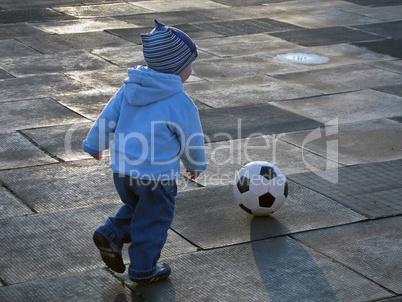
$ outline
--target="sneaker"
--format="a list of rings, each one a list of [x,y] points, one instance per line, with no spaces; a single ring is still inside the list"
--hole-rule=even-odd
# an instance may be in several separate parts
[[[107,266],[114,271],[122,274],[125,270],[125,266],[122,258],[121,249],[119,249],[113,245],[111,243],[108,239],[99,232],[94,232],[93,239],[96,246],[99,249],[102,259]]]
[[[146,285],[150,283],[167,279],[171,273],[171,269],[169,265],[164,263],[160,265],[158,265],[158,270],[155,276],[152,277],[147,279],[136,279],[130,278],[131,280],[139,285]]]

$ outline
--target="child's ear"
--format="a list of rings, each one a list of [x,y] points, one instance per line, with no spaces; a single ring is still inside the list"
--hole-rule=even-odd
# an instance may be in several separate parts
[[[182,83],[185,83],[188,78],[189,78],[192,73],[192,69],[191,64],[188,66],[178,74],[181,78]]]

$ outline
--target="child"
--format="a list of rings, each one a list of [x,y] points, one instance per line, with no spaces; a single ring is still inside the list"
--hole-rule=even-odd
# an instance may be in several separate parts
[[[195,179],[206,167],[206,160],[203,135],[197,107],[183,90],[183,84],[192,73],[191,64],[197,57],[196,45],[185,33],[175,28],[166,26],[155,20],[155,28],[150,33],[142,34],[143,52],[147,67],[137,66],[128,70],[128,78],[124,80],[124,84],[111,99],[91,129],[83,145],[83,149],[98,160],[102,158],[102,151],[110,147],[111,151],[111,167],[114,172],[115,187],[124,204],[114,217],[109,217],[104,225],[96,230],[93,237],[95,244],[100,251],[102,259],[109,268],[120,273],[126,271],[121,254],[123,243],[130,243],[129,249],[130,263],[128,272],[129,278],[140,285],[168,278],[171,271],[168,264],[157,264],[173,218],[177,190],[176,179],[179,173],[181,159],[191,179]]]

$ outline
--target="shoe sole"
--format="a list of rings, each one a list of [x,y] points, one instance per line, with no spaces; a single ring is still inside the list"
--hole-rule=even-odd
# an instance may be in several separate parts
[[[137,280],[129,278],[132,280],[132,281],[139,285],[147,285],[150,283],[156,282],[158,281],[162,281],[166,279],[170,276],[171,272],[170,266],[168,270],[166,273],[158,275],[158,274],[150,279],[142,280]]]
[[[160,277],[154,277],[149,280],[145,281],[137,281],[133,280],[133,282],[137,283],[137,284],[142,286],[147,285],[151,283],[157,282],[158,281],[162,281],[168,278],[170,276],[168,275]]]
[[[125,266],[122,258],[121,253],[115,251],[112,246],[111,244],[102,234],[95,232],[94,236],[93,234],[93,239],[96,246],[99,249],[101,256],[102,259],[107,266],[108,267],[114,271],[119,273],[123,273],[124,272],[126,267]]]

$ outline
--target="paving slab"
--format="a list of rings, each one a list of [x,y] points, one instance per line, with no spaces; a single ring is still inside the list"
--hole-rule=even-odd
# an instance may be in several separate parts
[[[377,90],[386,93],[402,97],[402,84],[398,84],[400,85],[392,85],[379,87],[374,90]]]
[[[71,4],[71,0],[46,0],[24,1],[20,1],[16,3],[12,0],[3,0],[1,6],[5,9],[20,8],[51,7]],[[100,2],[97,0],[78,0],[73,2],[77,6],[81,5],[95,3]],[[120,0],[110,0],[107,2],[120,2]]]
[[[400,1],[398,0],[345,0],[348,2],[354,3],[359,5],[373,7],[382,7],[398,5],[400,4]]]
[[[110,168],[110,157],[105,157],[102,161],[88,160],[77,161],[39,167],[29,167],[22,169],[8,170],[0,171],[0,181],[4,182],[22,200],[33,209],[39,212],[50,212],[62,209],[81,207],[92,205],[99,205],[109,203],[121,204],[121,202],[117,193],[114,187],[112,172]],[[177,183],[180,191],[191,190],[197,188],[196,184],[189,182],[183,177],[179,177]]]
[[[252,77],[235,79],[228,81],[223,79],[219,81],[209,82],[204,81],[202,82],[187,83],[184,90],[189,94],[192,99],[203,103],[213,108],[241,106],[266,103],[270,101],[275,101],[315,96],[322,94],[318,91],[295,83],[290,83],[267,76],[260,75]],[[297,72],[290,75],[298,74]]]
[[[90,71],[77,71],[67,72],[66,75],[71,78],[94,88],[102,93],[110,93],[111,97],[123,84],[123,80],[127,77],[127,68],[111,68],[106,71],[99,71],[95,73]]]
[[[390,119],[401,123],[402,123],[402,116],[397,117],[392,118]]]
[[[39,38],[35,37],[23,37],[18,40],[23,43],[42,53],[47,54],[76,50],[110,47],[117,47],[131,44],[132,43],[103,31],[99,31],[97,32],[91,32],[68,34],[58,35],[50,34],[44,35]]]
[[[367,42],[363,42],[355,43],[355,45],[369,49],[369,50],[389,55],[397,58],[402,59],[402,55],[400,51],[400,50],[402,46],[402,40],[401,38],[399,39],[388,39],[379,41]]]
[[[270,52],[277,50],[282,50],[280,51],[291,49],[298,47],[298,44],[291,43],[278,38],[273,37],[266,34],[253,34],[251,35],[235,36],[216,39],[206,39],[197,41],[197,48],[217,56],[223,57],[234,56],[250,55],[259,53]]]
[[[261,8],[265,13],[268,18],[300,26],[306,28],[327,28],[337,26],[353,25],[371,23],[380,22],[380,20],[361,15],[358,15],[348,12],[348,9],[361,8],[360,6],[343,1],[333,1],[329,2],[321,1],[297,0],[295,1],[286,1],[279,3],[265,3]]]
[[[0,180],[15,192],[19,198],[32,208],[39,212],[50,212],[62,209],[80,207],[97,204],[99,205],[109,203],[120,204],[120,200],[114,188],[112,173],[105,160],[100,163],[91,161],[83,161],[71,163],[44,166],[39,168],[35,167],[28,167],[23,169],[3,171],[0,172]]]
[[[145,61],[143,55],[142,46],[138,45],[130,45],[126,46],[118,47],[95,49],[90,52],[118,66],[123,67],[130,67],[138,65],[145,65]]]
[[[223,141],[250,137],[260,135],[276,134],[304,129],[313,129],[322,126],[323,124],[314,120],[307,118],[301,116],[279,108],[270,104],[259,104],[255,105],[230,107],[226,108],[203,109],[199,111],[204,133],[208,142]]]
[[[1,247],[2,258],[0,262],[1,272],[1,278],[9,285],[72,273],[76,273],[103,267],[102,261],[92,241],[93,230],[104,221],[104,217],[113,213],[117,209],[116,205],[110,205],[98,206],[96,210],[92,208],[83,208],[66,211],[61,211],[46,215],[33,215],[0,221],[3,232],[0,236],[3,243]]]
[[[337,261],[372,280],[378,284],[398,294],[402,293],[402,284],[399,277],[402,272],[400,259],[402,255],[400,247],[402,243],[401,217],[397,217],[379,220],[338,227],[295,235],[295,238],[302,243]]]
[[[117,47],[127,45],[131,45],[131,43],[125,40],[110,34],[105,31],[100,31],[96,32],[88,32],[82,33],[70,34],[58,35],[68,42],[71,47],[76,50],[83,49],[91,49],[109,47]]]
[[[338,183],[330,182],[313,173],[306,173],[288,176],[291,180],[322,194],[363,215],[373,218],[388,216],[399,215],[402,213],[401,193],[402,175],[402,160],[396,160],[367,164],[357,165],[337,169],[338,177]],[[381,175],[382,181],[378,181],[378,178],[374,178],[373,175]]]
[[[27,23],[13,23],[11,24],[0,24],[0,40],[4,40],[13,39],[21,37],[32,36],[38,36],[43,34],[43,32]]]
[[[14,39],[4,39],[6,40],[1,40],[0,49],[0,60],[3,60],[3,58],[16,57],[22,57],[41,54],[40,53],[25,45],[19,42]]]
[[[236,20],[230,21],[212,22],[202,23],[198,23],[197,26],[213,32],[215,32],[225,36],[234,36],[251,34],[262,33],[267,33],[289,31],[299,29],[300,27],[290,24],[266,18],[262,19]]]
[[[358,221],[366,218],[321,195],[294,183],[290,181],[288,199],[283,207],[273,214],[265,217],[255,217],[242,210],[234,200],[232,185],[218,186],[178,193],[177,199],[175,217],[172,225],[172,229],[188,240],[204,249],[208,249],[275,237],[286,234]],[[200,211],[205,214],[199,215]]]
[[[230,6],[244,6],[244,1],[240,0],[214,0],[214,2],[215,2]],[[247,6],[251,6],[254,5],[258,6],[263,4],[267,2],[264,0],[251,0],[247,2]],[[288,0],[273,0],[269,2],[272,3],[278,3],[283,2]]]
[[[92,207],[77,208],[45,214],[39,214],[5,220],[1,220],[2,233],[0,237],[3,243],[0,249],[2,256],[0,262],[1,272],[1,278],[9,285],[51,277],[83,272],[98,268],[105,267],[97,249],[93,243],[92,236],[95,229],[106,221],[107,217],[115,214],[119,208],[121,204],[105,204]],[[176,241],[166,245],[166,248],[172,247],[176,248],[165,255],[169,256],[177,256],[197,249],[177,235],[170,236],[173,232],[169,231],[168,240]]]
[[[240,56],[223,58],[201,59],[199,60],[192,66],[194,75],[201,78],[209,81],[220,80],[227,78],[232,80],[245,77],[250,77],[270,73],[283,73],[307,70],[304,66],[283,62],[257,54],[257,55]]]
[[[311,29],[304,29],[281,32],[274,33],[270,33],[270,35],[304,46],[318,46],[336,44],[344,43],[348,43],[365,41],[382,40],[386,37],[361,31],[342,26],[337,26],[335,27],[331,27]]]
[[[296,25],[300,27],[313,29],[329,27],[344,26],[362,24],[367,24],[380,22],[382,21],[374,17],[347,11],[347,8],[339,8],[335,7],[323,8],[321,4],[317,5],[309,11],[298,8],[306,6],[306,2],[295,1],[291,1],[294,8],[290,8],[278,10],[278,7],[275,7],[273,12],[268,12],[268,16],[273,19],[290,24]]]
[[[70,51],[75,50],[74,45],[69,44],[66,40],[63,39],[61,35],[57,35],[45,33],[38,36],[28,36],[20,37],[18,40],[32,49],[44,54],[50,54],[54,53]]]
[[[0,67],[12,74],[16,76],[31,74],[56,73],[78,70],[95,70],[106,69],[113,65],[102,59],[85,51],[75,51],[71,52],[66,52],[54,54],[24,57],[24,59],[19,58],[0,59]]]
[[[380,61],[368,63],[371,65],[369,66],[373,66],[385,69],[391,71],[399,73],[402,73],[402,60],[394,60],[390,61]]]
[[[13,78],[15,77],[5,71],[1,69],[0,70],[0,80],[12,78]]]
[[[88,121],[84,118],[57,103],[55,100],[48,98],[39,99],[0,103],[0,116],[5,125],[0,131],[0,133],[29,128],[66,124],[70,124],[78,122],[84,122]],[[42,113],[46,110],[46,116]]]
[[[111,16],[128,15],[132,15],[142,13],[150,13],[153,11],[136,5],[132,5],[133,1],[132,3],[116,3],[96,4],[92,5],[72,6],[66,6],[62,7],[60,6],[52,8],[59,12],[72,16],[76,18],[87,18],[104,17]]]
[[[2,159],[0,163],[0,170],[5,169],[9,169],[32,166],[47,164],[52,163],[56,163],[57,161],[45,153],[19,133],[15,132],[0,134],[0,136],[2,143],[0,147],[0,154]]]
[[[31,22],[53,20],[65,20],[72,19],[73,17],[63,14],[54,10],[50,8],[29,8],[25,9],[16,9],[0,10],[0,23],[8,23],[27,22]]]
[[[113,18],[132,24],[140,26],[152,26],[154,19],[156,19],[165,24],[169,24],[171,26],[176,26],[180,24],[190,23],[194,23],[210,21],[216,20],[211,15],[213,11],[206,9],[196,9],[194,10],[175,11],[169,12],[154,12],[151,14],[141,14],[121,16],[114,16]]]
[[[94,88],[89,87],[62,74],[46,74],[42,75],[30,75],[18,78],[0,81],[0,89],[2,92],[2,96],[0,99],[0,103],[5,102],[23,100],[32,100],[41,98],[54,97],[72,94],[82,91],[86,91]],[[47,83],[47,85],[43,85],[43,83]],[[18,86],[18,89],[14,88]]]
[[[213,1],[205,0],[197,2],[192,1],[172,0],[160,0],[158,1],[154,0],[152,1],[148,1],[132,2],[132,4],[136,6],[145,8],[153,12],[161,12],[184,11],[189,11],[199,9],[206,9],[210,10],[228,7],[228,6],[217,3]]]
[[[275,59],[282,63],[284,62],[277,57],[278,55],[295,54],[309,54],[322,56],[328,58],[327,62],[319,64],[302,64],[303,60],[299,63],[295,62],[288,63],[293,65],[302,66],[306,69],[320,69],[352,64],[359,64],[363,63],[370,64],[370,66],[384,67],[388,65],[390,67],[397,62],[394,57],[370,51],[364,48],[344,43],[341,44],[309,47],[299,47],[294,49],[282,51],[275,51],[271,53],[262,55],[268,55],[271,57],[275,57]],[[270,72],[270,74],[277,73],[274,71]]]
[[[402,128],[401,123],[388,119],[382,119],[378,120],[371,120],[350,124],[345,124],[335,125],[322,130],[311,135],[312,131],[303,131],[291,133],[286,133],[286,135],[280,137],[280,139],[300,147],[304,150],[308,150],[319,155],[326,157],[330,154],[331,159],[345,165],[353,165],[363,163],[369,163],[401,159],[402,157],[402,143],[400,139]]]
[[[112,91],[103,93],[95,89],[83,91],[72,94],[59,96],[55,98],[59,103],[73,111],[93,121],[97,118],[113,95],[115,91],[113,93]]]
[[[272,104],[281,108],[320,122],[325,123],[335,119],[341,124],[358,122],[368,120],[372,120],[398,116],[402,115],[402,98],[394,95],[380,92],[374,90],[368,89],[353,92],[317,97],[303,99],[292,101],[270,102]]]
[[[393,296],[378,285],[344,266],[290,238],[282,237],[205,252],[200,252],[169,260],[172,267],[172,274],[168,281],[153,284],[146,286],[132,288],[149,301],[264,301],[270,302],[279,301],[366,301]]]
[[[353,91],[390,85],[400,84],[402,80],[402,75],[394,72],[361,64],[357,64],[355,65],[348,65],[325,69],[315,70],[304,72],[298,72],[285,74],[271,75],[271,76],[284,82],[302,85],[309,88],[322,93],[333,93]],[[345,81],[345,75],[348,75],[348,81]]]
[[[35,27],[43,31],[54,34],[65,34],[80,33],[96,31],[102,31],[106,29],[119,28],[131,28],[136,27],[133,25],[120,20],[117,20],[111,17],[102,17],[104,18],[84,19],[73,20],[63,21],[59,21],[39,23],[31,24]]]
[[[203,16],[204,19],[198,23],[212,21],[218,22],[221,21],[229,21],[242,20],[257,19],[267,18],[268,16],[269,9],[261,5],[256,6],[254,5],[250,6],[246,6],[234,6],[226,7],[210,10],[199,10],[200,16]]]
[[[295,0],[291,2],[287,1],[281,1],[278,3],[275,2],[271,3],[264,3],[263,6],[268,12],[275,13],[278,11],[287,11],[291,14],[301,12],[303,12],[307,14],[318,11],[325,10],[335,9],[344,10],[352,8],[359,8],[360,6],[349,2],[336,0],[332,1],[306,0]]]
[[[220,37],[224,37],[223,35],[215,31],[210,31],[197,24],[181,24],[183,23],[176,25],[175,27],[187,33],[194,41],[202,39],[216,38]]]
[[[206,153],[208,165],[208,169],[199,176],[195,181],[202,186],[211,186],[232,184],[238,171],[247,163],[254,161],[267,161],[275,164],[287,175],[305,172],[317,171],[316,172],[324,171],[328,168],[335,168],[339,166],[338,163],[326,159],[327,154],[322,155],[311,152],[289,143],[285,142],[279,139],[285,134],[280,134],[273,136],[250,137],[242,140],[234,140],[214,143],[206,145]],[[185,170],[183,167],[183,175]]]
[[[152,25],[147,27],[133,28],[111,29],[107,30],[107,33],[123,39],[130,42],[140,45],[142,44],[141,36],[139,36],[143,33],[151,32],[154,27]]]
[[[4,287],[0,288],[0,294],[5,301],[13,302],[24,301],[116,301],[129,301],[138,302],[143,300],[130,290],[110,273],[103,269],[94,269],[84,272],[80,272],[68,274],[58,277],[43,278],[36,280]]]
[[[147,22],[141,23],[135,20],[137,24],[141,24],[141,27],[137,28],[126,28],[108,29],[107,32],[137,44],[142,44],[141,35],[142,33],[146,33],[152,31],[154,27],[152,25],[154,24],[153,20],[156,18],[154,14],[150,15],[146,15],[153,18]],[[175,27],[183,31],[187,34],[194,40],[214,38],[223,37],[222,35],[216,32],[210,31],[197,25],[181,23],[175,26]],[[160,22],[166,23],[172,26],[161,17],[159,18]]]
[[[0,185],[0,220],[1,220],[14,217],[26,215],[33,214],[33,212],[19,200],[9,191],[4,187]],[[1,273],[0,276],[1,278]]]
[[[43,150],[64,161],[71,161],[91,158],[91,156],[82,150],[82,142],[86,137],[93,123],[76,123],[72,125],[64,125],[60,126],[39,128],[27,130],[23,130],[22,132],[33,141],[39,145]]]
[[[396,38],[402,38],[402,20],[397,20],[399,21],[388,22],[384,22],[372,24],[365,25],[353,26],[355,28],[376,34],[378,34],[387,37]],[[398,7],[393,7],[393,9],[386,8],[387,13],[388,12],[392,12],[399,15],[398,19],[400,19],[400,17],[402,13],[402,5]]]
[[[402,72],[400,25],[401,0],[294,0],[208,1],[174,0],[152,1],[46,0],[23,1],[3,0],[0,5],[0,22],[13,22],[0,25],[0,118],[4,124],[0,139],[9,147],[0,156],[3,163],[16,166],[0,168],[0,219],[1,228],[0,296],[9,301],[250,301],[393,301],[402,297],[399,275],[402,156],[400,143],[402,119],[400,108]],[[151,30],[154,18],[183,30],[196,40],[200,55],[194,66],[194,74],[184,86],[203,114],[203,126],[216,141],[206,144],[209,168],[194,182],[179,178],[180,231],[171,230],[161,258],[172,266],[173,272],[169,280],[144,287],[132,285],[126,274],[114,274],[106,270],[91,239],[93,230],[121,205],[113,186],[108,155],[101,163],[87,159],[81,149],[81,140],[95,119],[126,76],[126,68],[143,63],[139,34]],[[285,206],[270,217],[255,218],[240,209],[232,199],[231,183],[236,172],[245,162],[262,159],[278,164],[288,177],[292,194]],[[329,57],[326,64],[308,65],[279,61],[275,55],[298,51]],[[71,133],[71,152],[66,151],[65,138]],[[330,128],[323,125],[335,116],[339,122]],[[129,263],[127,252],[124,248],[124,262]],[[66,14],[53,7],[67,8]],[[203,204],[198,209],[193,199]],[[338,157],[334,159],[335,141]]]

